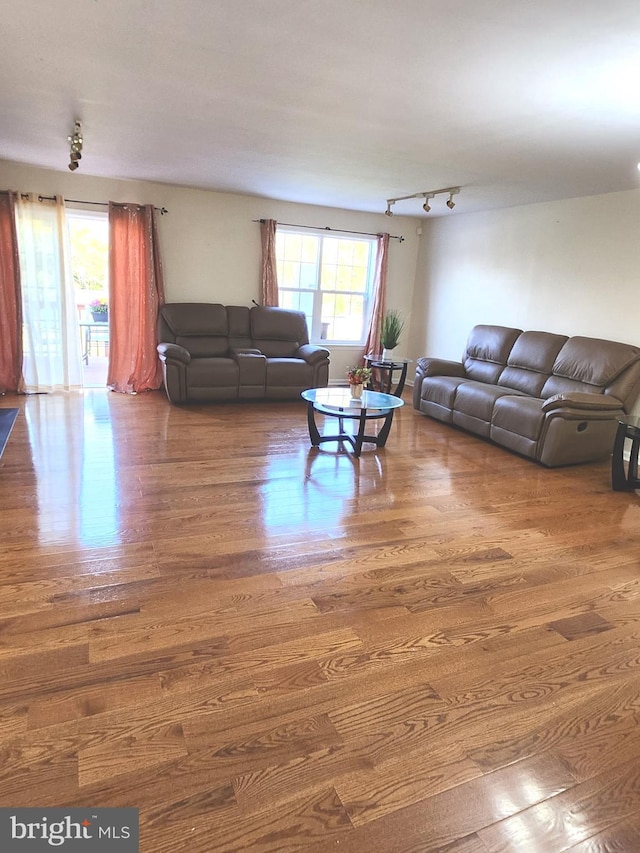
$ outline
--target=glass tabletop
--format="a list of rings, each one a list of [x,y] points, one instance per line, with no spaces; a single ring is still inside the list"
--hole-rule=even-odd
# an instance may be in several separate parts
[[[359,411],[363,409],[377,409],[386,410],[398,408],[404,405],[404,401],[400,398],[393,395],[369,390],[363,390],[361,399],[352,399],[349,388],[337,387],[327,387],[306,390],[301,393],[302,398],[309,402],[329,409]]]
[[[401,365],[413,363],[411,359],[393,357],[389,358],[385,358],[382,354],[368,354],[364,356],[366,361],[389,365],[396,364]]]

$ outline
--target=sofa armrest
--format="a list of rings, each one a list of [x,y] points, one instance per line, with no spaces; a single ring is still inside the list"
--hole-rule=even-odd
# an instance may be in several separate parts
[[[541,407],[544,412],[549,412],[561,410],[576,411],[610,412],[612,414],[624,410],[622,402],[618,399],[610,395],[576,392],[569,392],[554,395],[546,400]]]
[[[304,360],[308,363],[313,365],[329,359],[330,353],[326,348],[312,345],[313,344],[306,344],[301,346],[294,355],[295,358],[299,358]]]
[[[179,362],[183,364],[187,364],[191,361],[191,356],[187,349],[179,345],[172,343],[161,343],[157,345],[157,350],[162,360],[171,360]]]
[[[266,380],[266,356],[257,348],[239,348],[230,350],[230,356],[237,362],[239,373],[239,390],[240,398],[259,396],[263,398]]]
[[[448,360],[425,357],[417,359],[417,368],[423,376],[433,376],[440,375],[462,377],[466,375],[464,367],[462,363]]]

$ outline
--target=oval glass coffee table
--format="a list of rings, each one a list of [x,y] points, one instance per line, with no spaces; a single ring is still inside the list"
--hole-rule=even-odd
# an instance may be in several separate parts
[[[359,458],[363,443],[368,442],[382,448],[386,443],[393,420],[394,411],[404,405],[404,401],[393,395],[367,390],[363,391],[361,399],[353,399],[348,388],[332,387],[304,390],[301,395],[308,405],[307,414],[310,439],[313,447],[325,442],[348,442],[353,448],[354,455]],[[315,418],[316,413],[338,418],[339,433],[331,435],[320,435]],[[367,421],[385,419],[383,424],[377,435],[367,435],[365,432]],[[353,435],[344,431],[344,419],[351,419],[358,422],[357,434]]]

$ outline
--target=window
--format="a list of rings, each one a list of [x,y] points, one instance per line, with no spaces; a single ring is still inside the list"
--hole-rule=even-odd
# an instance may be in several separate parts
[[[337,343],[360,345],[365,343],[370,308],[376,243],[375,238],[330,236],[315,232],[304,232],[278,227],[276,235],[276,255],[280,305],[285,308],[302,311],[306,314],[310,340],[316,341],[325,340]]]

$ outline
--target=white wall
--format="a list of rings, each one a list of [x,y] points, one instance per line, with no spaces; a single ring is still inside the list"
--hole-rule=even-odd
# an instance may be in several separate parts
[[[416,232],[417,219],[394,216],[391,220],[383,215],[280,202],[257,197],[226,194],[148,182],[98,178],[75,172],[46,170],[0,160],[0,188],[46,195],[60,194],[70,199],[148,203],[169,209],[168,215],[158,218],[167,301],[205,301],[249,306],[252,299],[260,300],[260,226],[251,220],[262,218],[273,218],[286,223],[371,232],[387,231],[405,237],[404,242],[390,240],[387,300],[388,307],[396,308],[408,317],[411,311],[419,242]],[[361,351],[357,348],[334,348],[332,349],[330,381],[343,382],[347,366],[355,362]]]
[[[640,345],[640,190],[524,206],[476,214],[460,214],[426,222],[419,252],[410,345],[412,357],[431,355],[459,359],[472,326],[479,323],[499,324],[522,328],[606,338]]]

